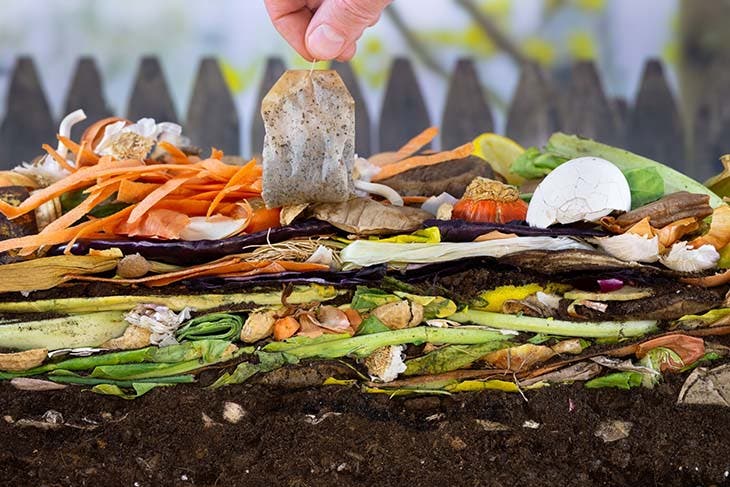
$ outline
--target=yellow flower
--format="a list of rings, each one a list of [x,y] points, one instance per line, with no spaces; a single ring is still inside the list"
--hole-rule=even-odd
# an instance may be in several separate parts
[[[526,56],[544,66],[549,66],[555,61],[556,55],[555,48],[552,44],[545,40],[537,37],[530,37],[523,40],[522,49]]]
[[[588,32],[580,31],[570,35],[567,42],[570,55],[577,60],[591,60],[596,58],[597,50],[594,40]]]

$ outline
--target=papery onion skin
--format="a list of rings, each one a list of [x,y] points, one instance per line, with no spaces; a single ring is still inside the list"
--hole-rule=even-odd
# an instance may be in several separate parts
[[[675,271],[688,272],[698,272],[710,269],[715,268],[720,257],[719,253],[715,249],[712,245],[704,245],[698,248],[692,248],[688,246],[687,242],[679,242],[673,245],[669,253],[661,258],[661,262],[667,267]]]
[[[653,263],[658,261],[660,257],[659,252],[659,242],[658,237],[648,238],[634,234],[626,233],[628,234],[619,235],[597,239],[600,246],[604,251],[616,258],[629,262]]]

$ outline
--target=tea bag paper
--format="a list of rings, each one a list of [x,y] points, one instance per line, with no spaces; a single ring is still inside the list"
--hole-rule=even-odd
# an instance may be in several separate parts
[[[355,124],[354,101],[339,75],[334,71],[294,70],[285,72],[262,101],[262,115],[265,126],[265,138],[263,152],[263,198],[268,208],[290,205],[321,202],[342,202],[354,197],[354,189],[349,167],[354,163]]]

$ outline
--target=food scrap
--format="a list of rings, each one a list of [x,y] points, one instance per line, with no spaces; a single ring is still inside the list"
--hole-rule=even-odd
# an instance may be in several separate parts
[[[218,374],[210,388],[239,384],[282,367],[307,367],[311,361],[339,359],[349,362],[353,375],[329,378],[326,383],[393,395],[497,390],[517,392],[578,380],[588,387],[652,387],[665,376],[727,358],[726,348],[712,346],[713,336],[730,333],[729,282],[730,207],[708,188],[657,162],[593,141],[557,133],[544,148],[524,149],[509,139],[489,133],[443,153],[422,150],[439,132],[432,126],[397,150],[362,158],[354,153],[354,104],[341,79],[333,72],[286,72],[262,103],[266,134],[263,160],[234,165],[213,147],[208,156],[193,148],[177,124],[109,118],[93,123],[78,142],[70,139],[70,127],[86,117],[75,111],[60,123],[57,147],[43,145],[45,155],[0,175],[0,380],[35,377],[131,399],[157,388],[196,382],[203,368]]]

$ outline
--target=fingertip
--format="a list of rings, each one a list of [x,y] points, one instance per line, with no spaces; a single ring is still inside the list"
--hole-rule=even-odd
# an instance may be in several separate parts
[[[336,60],[340,62],[346,62],[351,60],[356,54],[357,48],[356,44],[354,42],[349,44],[337,58]]]

